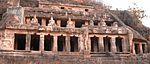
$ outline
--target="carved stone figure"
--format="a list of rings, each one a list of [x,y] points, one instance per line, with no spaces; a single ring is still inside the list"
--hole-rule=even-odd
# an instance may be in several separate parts
[[[51,19],[50,18],[48,26],[56,26],[55,21],[52,16]]]
[[[111,30],[107,28],[106,31],[106,33],[111,33]]]
[[[94,26],[94,24],[93,20],[90,20],[90,25],[93,26]]]
[[[74,27],[74,23],[71,19],[70,17],[67,22],[67,27],[73,28]]]
[[[37,20],[36,16],[35,14],[31,21],[31,25],[34,25],[39,26],[38,19]]]
[[[101,26],[107,26],[105,22],[106,21],[101,21]]]
[[[38,18],[37,20],[36,16],[35,14],[31,21],[31,23],[38,23]]]
[[[114,22],[113,25],[113,27],[118,27],[118,22]]]
[[[122,28],[118,29],[118,33],[122,33],[122,29],[120,29]]]

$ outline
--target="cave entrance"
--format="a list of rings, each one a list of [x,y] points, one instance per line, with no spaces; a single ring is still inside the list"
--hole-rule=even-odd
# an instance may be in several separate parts
[[[57,39],[58,45],[57,43],[58,49],[57,47],[58,51],[65,51],[66,49],[66,45],[65,47],[66,43],[66,37],[62,35],[60,36],[58,36],[58,41]]]
[[[66,27],[67,25],[67,20],[63,19],[62,21],[61,19],[61,25],[60,23],[61,27]]]
[[[42,18],[38,17],[37,18],[38,20],[38,24],[42,25]]]
[[[39,47],[40,35],[39,35],[33,34],[35,35],[31,35],[31,42],[30,49],[36,51],[40,50],[39,49]]]
[[[123,51],[122,48],[122,38],[121,37],[117,37],[115,40],[117,41],[115,41],[116,47],[118,52],[122,52]]]
[[[46,18],[46,26],[48,26],[49,22],[50,19],[48,18]]]
[[[98,26],[99,21],[98,23],[98,21],[94,21],[94,26]]]
[[[140,52],[139,44],[135,44],[135,53],[137,54],[141,53]]]
[[[24,34],[15,34],[15,38],[14,49],[17,50],[25,50],[25,49],[26,45],[25,47],[26,43],[26,35]]]
[[[111,21],[107,21],[105,22],[107,26],[110,26],[114,23]]]
[[[70,42],[71,52],[78,52],[78,37],[74,36],[71,36],[70,38]]]
[[[107,36],[103,38],[104,42],[104,51],[107,52],[111,52],[111,41],[110,43],[111,38]]]
[[[45,35],[44,38],[45,38],[44,41],[44,50],[47,51],[52,51],[53,45],[54,40],[53,42],[53,36],[51,35]]]
[[[99,52],[98,42],[99,40],[98,41],[99,38],[95,36],[90,38],[91,40],[91,52]]]
[[[77,20],[75,23],[75,27],[77,28],[81,28],[84,23],[85,25],[85,22],[81,20]]]
[[[145,52],[145,44],[142,44],[142,48],[144,54]]]

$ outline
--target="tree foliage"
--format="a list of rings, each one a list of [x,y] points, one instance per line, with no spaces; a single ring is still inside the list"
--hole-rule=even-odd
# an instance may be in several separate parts
[[[144,10],[136,5],[136,3],[133,5],[136,6],[131,8],[130,6],[128,10],[130,12],[133,17],[139,20],[144,19],[142,18],[146,17],[145,12]]]

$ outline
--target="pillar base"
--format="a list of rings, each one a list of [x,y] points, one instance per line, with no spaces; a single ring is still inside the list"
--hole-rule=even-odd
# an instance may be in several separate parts
[[[90,58],[91,57],[90,52],[91,51],[84,51],[84,58]]]

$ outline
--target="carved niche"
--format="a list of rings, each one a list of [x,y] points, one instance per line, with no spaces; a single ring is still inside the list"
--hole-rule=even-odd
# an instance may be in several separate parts
[[[75,24],[71,19],[70,17],[67,22],[67,27],[74,28]]]
[[[118,22],[114,22],[113,25],[113,27],[118,27]]]
[[[48,26],[56,26],[55,20],[54,20],[52,16],[51,19],[49,21]]]
[[[101,26],[107,26],[105,21],[102,21],[100,22]]]
[[[92,20],[90,20],[90,25],[93,26],[94,26],[94,21]]]
[[[35,14],[31,21],[31,25],[38,26],[39,26],[37,17],[36,16]]]

